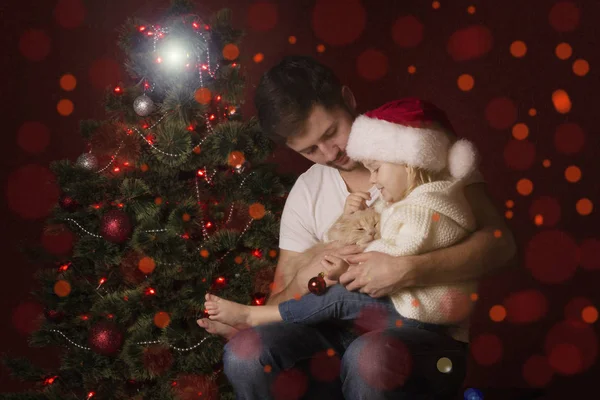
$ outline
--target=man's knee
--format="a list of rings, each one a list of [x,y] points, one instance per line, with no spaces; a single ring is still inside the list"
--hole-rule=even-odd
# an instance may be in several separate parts
[[[253,329],[247,329],[239,332],[233,337],[229,341],[224,347],[223,364],[225,374],[231,379],[235,377],[258,374],[264,372],[260,362],[262,346],[259,334]]]
[[[270,370],[282,370],[292,367],[297,360],[294,356],[294,346],[298,346],[303,327],[278,323],[255,327],[238,332],[225,346],[223,359],[225,372],[229,377],[229,373],[236,374],[238,370],[242,373],[263,373],[265,366]]]
[[[413,366],[413,359],[408,348],[401,340],[385,334],[380,331],[365,334],[353,341],[346,351],[342,361],[342,380],[360,380],[373,389],[385,391],[389,391],[401,388],[411,374]]]

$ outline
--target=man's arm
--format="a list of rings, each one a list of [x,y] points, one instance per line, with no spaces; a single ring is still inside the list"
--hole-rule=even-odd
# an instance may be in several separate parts
[[[275,271],[272,290],[266,305],[276,305],[284,301],[291,299],[295,295],[295,291],[299,292],[296,286],[295,278],[299,264],[299,260],[302,254],[300,253],[288,250],[280,249],[279,259]]]
[[[503,218],[498,212],[488,196],[485,183],[476,183],[468,186],[463,190],[477,221],[477,231],[470,235],[463,241],[453,246],[416,256],[411,256],[409,261],[398,258],[399,263],[407,261],[413,264],[409,275],[413,286],[423,286],[448,284],[471,280],[476,280],[494,271],[516,264],[516,245],[514,239]]]
[[[276,268],[273,285],[273,289],[266,305],[276,305],[284,301],[309,293],[308,288],[308,283],[310,279],[320,273],[329,271],[327,264],[323,263],[323,257],[328,254],[342,258],[359,253],[363,250],[359,246],[353,245],[341,246],[334,242],[327,244],[320,243],[302,253],[281,249],[278,264]],[[326,285],[330,286],[338,282],[325,277]]]

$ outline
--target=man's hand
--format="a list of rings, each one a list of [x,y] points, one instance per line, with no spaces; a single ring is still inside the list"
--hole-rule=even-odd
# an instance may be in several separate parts
[[[325,277],[330,280],[338,282],[341,275],[346,272],[350,264],[343,259],[333,255],[325,255],[324,260],[322,260],[322,264],[324,267]]]
[[[325,272],[325,281],[328,287],[336,283],[336,280],[327,279],[327,273],[340,265],[336,264],[331,264],[326,261],[326,256],[331,256],[330,261],[334,258],[345,260],[348,256],[359,254],[362,250],[359,246],[351,245],[341,247],[336,242],[326,245],[319,251],[314,254],[309,263],[299,269],[296,275],[296,285],[303,290],[300,295],[308,293],[308,283],[310,279],[316,276],[321,272]]]
[[[343,213],[344,215],[348,215],[360,210],[363,210],[367,208],[366,201],[371,199],[370,193],[366,192],[354,192],[347,197]]]
[[[352,291],[356,290],[375,298],[387,296],[391,295],[407,287],[413,286],[413,279],[412,277],[414,266],[411,262],[411,257],[396,257],[380,252],[368,252],[347,257],[347,261],[351,264],[347,272],[341,275],[339,281],[347,290]]]

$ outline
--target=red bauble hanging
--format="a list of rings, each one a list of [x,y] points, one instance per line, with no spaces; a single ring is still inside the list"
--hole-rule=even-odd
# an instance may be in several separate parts
[[[143,356],[143,363],[146,370],[151,374],[155,376],[160,376],[170,369],[173,363],[173,356],[169,347],[162,345],[153,345],[144,349]]]
[[[325,293],[326,289],[326,283],[324,277],[324,273],[320,273],[319,275],[310,279],[308,284],[308,288],[310,292],[318,296],[319,296]]]
[[[90,329],[88,336],[88,343],[92,350],[98,354],[110,356],[116,354],[121,347],[123,340],[123,335],[116,325],[113,323],[104,321],[96,324]]]
[[[79,203],[72,197],[68,195],[64,194],[62,194],[59,199],[58,202],[59,206],[64,210],[69,212],[73,212],[76,211],[79,206]]]
[[[129,217],[125,212],[118,210],[113,210],[106,213],[102,218],[100,226],[101,235],[108,241],[115,243],[122,243],[128,239],[132,230],[132,226]]]

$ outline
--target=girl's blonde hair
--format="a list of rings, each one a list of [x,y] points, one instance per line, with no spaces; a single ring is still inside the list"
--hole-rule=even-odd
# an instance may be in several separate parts
[[[434,172],[426,170],[422,168],[407,165],[403,164],[407,170],[407,186],[403,195],[403,199],[407,197],[411,192],[419,186],[424,184],[442,180],[448,179],[450,173],[445,169],[438,172]]]
[[[442,180],[446,180],[450,178],[450,174],[447,168],[445,168],[438,172],[429,171],[422,168],[411,166],[404,164],[407,169],[408,176],[407,177],[407,187],[403,196],[405,199],[414,189],[423,184]],[[433,122],[431,124],[431,128],[438,130],[445,134],[448,138],[450,142],[450,146],[458,140],[452,131],[450,131],[440,124]]]

